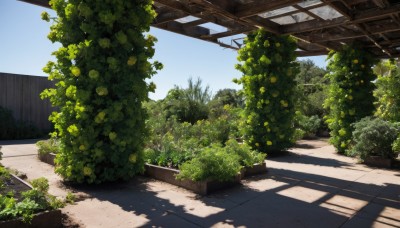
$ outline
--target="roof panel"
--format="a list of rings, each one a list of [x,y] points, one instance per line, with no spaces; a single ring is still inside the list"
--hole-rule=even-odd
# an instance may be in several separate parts
[[[287,16],[276,18],[270,20],[281,25],[295,24],[296,23],[303,22],[311,20],[315,19],[314,18],[307,14],[302,12],[298,13],[297,13]]]
[[[334,9],[329,6],[324,6],[320,7],[309,10],[311,12],[326,20],[331,20],[335,18],[342,17],[343,15],[338,12]]]

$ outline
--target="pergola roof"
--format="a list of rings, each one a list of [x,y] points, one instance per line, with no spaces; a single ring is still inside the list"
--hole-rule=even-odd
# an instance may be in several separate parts
[[[242,45],[245,34],[261,27],[276,34],[290,34],[298,38],[298,56],[326,55],[329,49],[338,50],[344,43],[357,42],[378,58],[400,57],[400,0],[394,0],[155,0],[154,7],[158,14],[152,26],[162,29],[218,44],[228,48],[239,49]],[[48,0],[22,0],[22,1],[48,7]]]

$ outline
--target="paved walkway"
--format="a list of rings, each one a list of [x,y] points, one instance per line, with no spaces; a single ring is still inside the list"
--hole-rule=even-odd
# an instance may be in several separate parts
[[[286,156],[267,159],[268,174],[248,179],[240,186],[203,197],[171,185],[142,177],[138,177],[127,183],[89,187],[79,187],[78,194],[88,196],[74,205],[70,205],[62,210],[83,227],[202,227],[348,227],[400,227],[400,172],[396,170],[375,169],[357,163],[355,159],[337,155],[332,146],[321,140],[303,141]],[[50,193],[63,197],[67,191],[58,176],[54,174],[52,167],[39,161],[36,156],[37,151],[33,140],[26,141],[0,141],[4,155],[1,163],[6,166],[26,173],[29,179],[46,176],[51,184]]]

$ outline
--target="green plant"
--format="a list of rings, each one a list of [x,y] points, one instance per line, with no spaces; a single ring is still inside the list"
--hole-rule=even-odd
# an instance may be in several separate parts
[[[246,144],[239,144],[235,139],[231,139],[226,142],[224,149],[227,153],[233,154],[235,157],[238,156],[239,162],[243,167],[253,167],[254,164],[260,164],[264,162],[266,155],[267,154],[261,153],[260,153],[251,149],[251,147]]]
[[[41,140],[36,143],[36,145],[38,148],[38,153],[41,155],[52,153],[58,154],[56,153],[58,153],[60,149],[60,145],[59,140],[55,138],[50,138],[52,139],[45,140]]]
[[[26,191],[21,193],[22,197],[22,201],[17,201],[17,200],[11,192],[11,194],[7,193],[6,195],[0,194],[0,220],[7,220],[22,217],[22,219],[25,223],[29,223],[33,217],[34,214],[38,212],[50,209],[56,209],[64,206],[65,204],[60,200],[53,196],[48,194],[49,185],[47,179],[43,178],[39,178],[32,181],[31,182],[33,189]]]
[[[192,124],[196,123],[199,120],[208,119],[209,109],[207,104],[210,100],[212,96],[208,85],[204,88],[203,88],[201,79],[199,77],[196,82],[191,78],[189,78],[188,83],[188,88],[183,89],[175,86],[175,88],[169,91],[166,98],[164,99],[165,109],[167,113],[167,118],[174,116],[181,122],[188,122]]]
[[[201,153],[191,160],[184,163],[179,167],[180,173],[175,177],[178,179],[190,179],[194,181],[213,180],[224,181],[228,181],[233,180],[240,170],[242,166],[240,164],[239,160],[238,155],[233,154],[228,152],[219,144],[214,144],[209,147],[204,149]]]
[[[76,200],[76,196],[71,192],[67,192],[67,194],[65,198],[65,203],[73,204]]]
[[[322,120],[316,115],[312,116],[306,116],[301,113],[302,112],[296,111],[295,122],[295,126],[303,131],[303,137],[314,137],[317,131],[320,128]]]
[[[246,44],[239,51],[238,59],[241,63],[236,65],[236,68],[243,73],[243,78],[234,80],[235,82],[243,85],[243,93],[246,101],[245,114],[246,119],[245,138],[248,143],[253,149],[266,153],[270,153],[284,150],[292,145],[292,139],[294,132],[293,121],[295,104],[294,106],[296,84],[294,78],[298,71],[295,52],[296,48],[296,42],[294,38],[289,36],[278,36],[261,29],[248,35],[244,42]]]
[[[393,150],[395,154],[400,154],[400,134],[399,134],[396,139],[393,143],[392,146],[392,150]]]
[[[378,73],[378,78],[376,82],[377,89],[373,92],[377,100],[376,104],[377,108],[375,114],[377,116],[386,120],[394,122],[400,122],[400,111],[399,113],[400,105],[400,63],[396,63],[394,59],[390,60],[382,61],[373,69]]]
[[[374,118],[366,117],[357,122],[353,124],[354,129],[353,134],[353,142],[354,146],[352,147],[350,155],[359,156],[363,160],[370,156],[379,156],[383,158],[387,158],[392,159],[396,157],[398,153],[392,149],[392,145],[395,141],[397,136],[400,129],[391,123],[378,118],[372,119]]]
[[[341,51],[331,51],[327,57],[330,61],[328,65],[329,73],[326,77],[330,79],[330,83],[328,97],[325,101],[324,106],[327,110],[328,114],[325,119],[331,132],[330,142],[334,145],[338,152],[344,154],[349,149],[351,141],[353,129],[352,124],[358,121],[364,117],[369,116],[373,113],[374,107],[373,103],[374,99],[373,95],[373,91],[375,87],[372,81],[376,78],[371,68],[377,61],[365,50],[354,45],[349,46],[345,45]]]
[[[98,183],[123,179],[127,179],[144,170],[144,161],[142,155],[147,132],[145,126],[146,112],[142,106],[142,102],[148,99],[148,93],[155,90],[155,84],[145,82],[154,75],[163,66],[158,62],[149,63],[155,52],[153,48],[156,38],[150,35],[144,35],[149,31],[151,23],[156,15],[151,0],[131,1],[116,0],[112,1],[91,1],[87,0],[77,1],[51,0],[50,5],[56,12],[58,16],[52,25],[48,38],[53,42],[59,42],[62,46],[52,54],[57,58],[56,62],[50,61],[42,70],[49,75],[49,80],[56,80],[56,88],[45,90],[42,94],[42,98],[49,98],[53,106],[59,107],[60,112],[54,112],[49,119],[55,124],[55,131],[51,136],[60,138],[60,150],[55,159],[56,166],[54,170],[66,180],[81,183]],[[51,17],[46,13],[42,13],[42,19],[49,21]]]

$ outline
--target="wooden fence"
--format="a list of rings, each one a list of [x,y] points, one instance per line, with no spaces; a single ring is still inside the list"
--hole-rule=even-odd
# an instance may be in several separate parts
[[[54,87],[54,83],[50,81],[45,77],[22,75],[6,73],[0,73],[0,106],[10,109],[13,113],[14,118],[18,120],[30,122],[40,129],[44,130],[48,130],[51,128],[51,124],[48,118],[54,108],[52,108],[48,99],[42,100],[39,95],[44,89]]]

